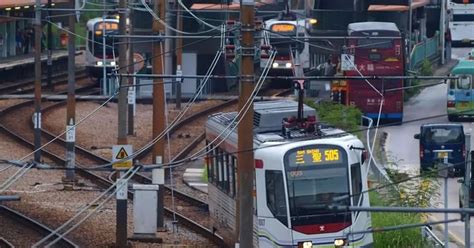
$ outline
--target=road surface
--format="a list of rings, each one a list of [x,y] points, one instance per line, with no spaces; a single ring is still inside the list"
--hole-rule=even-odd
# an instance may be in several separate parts
[[[448,121],[446,114],[446,100],[447,84],[440,84],[422,90],[420,94],[406,103],[404,107],[404,124],[399,126],[390,127],[382,129],[389,134],[386,142],[387,159],[396,163],[395,168],[399,170],[413,175],[419,172],[419,142],[413,138],[414,134],[419,133],[420,125],[426,123],[447,123]],[[450,178],[448,182],[448,208],[455,208],[459,207],[459,199],[458,195],[459,185],[456,178]],[[459,221],[449,224],[448,229],[458,241],[464,242],[464,223]],[[454,48],[452,51],[452,59],[458,59],[464,57],[472,48]],[[438,207],[443,207],[443,201],[444,197],[443,190],[443,179],[440,179],[440,197],[436,201]],[[474,130],[474,124],[469,122],[464,122],[463,124],[466,132]],[[474,247],[474,224],[471,224],[471,243],[470,247]],[[438,220],[444,219],[444,214],[437,214],[431,216]],[[449,214],[448,219],[460,218],[458,214]],[[473,217],[470,223],[474,223]],[[443,240],[445,237],[438,237]],[[473,146],[474,148],[474,141],[472,141]]]

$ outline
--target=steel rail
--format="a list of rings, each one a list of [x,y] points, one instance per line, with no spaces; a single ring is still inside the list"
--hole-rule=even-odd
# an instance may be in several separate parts
[[[215,244],[219,245],[221,247],[225,246],[222,237],[218,236],[211,230],[201,225],[179,213],[175,212],[170,209],[165,207],[165,214],[171,217],[175,215],[180,223],[197,232]],[[83,165],[77,164],[77,168],[76,171],[80,176],[92,181],[96,184],[101,187],[106,188],[110,187],[113,183],[106,178],[100,176],[87,170]],[[15,140],[31,148],[34,148],[34,144],[30,141],[24,138],[20,135],[9,129],[2,124],[0,124],[0,130]],[[43,148],[42,153],[49,158],[60,165],[64,165],[66,161],[60,156],[44,149]],[[0,112],[0,116],[5,114],[5,112],[10,112],[16,109],[27,106],[32,103],[31,101],[18,104],[10,107]],[[133,191],[129,190],[128,193],[128,198],[133,201]]]
[[[3,205],[0,205],[0,214],[5,216],[10,219],[23,225],[45,236],[50,234],[54,231],[52,229],[34,219],[27,216],[21,213]],[[74,243],[70,240],[64,237],[58,241],[56,248],[57,247],[80,247]],[[15,247],[5,240],[0,239],[0,247]],[[56,238],[59,236],[55,235],[51,238]]]
[[[0,89],[1,94],[16,93],[20,93],[25,94],[23,93],[33,92],[34,88],[32,87],[33,81],[32,79],[28,79],[18,83],[3,83]],[[52,76],[53,80],[54,78],[53,85],[59,85],[63,83],[65,76],[67,79],[67,73],[58,73]],[[77,75],[76,78],[81,79],[86,78],[87,76],[85,69],[77,71]],[[26,89],[22,89],[18,90],[19,88],[27,86],[29,87]],[[48,85],[45,83],[41,85],[45,87]],[[46,80],[46,76],[45,75],[42,79],[42,80]]]

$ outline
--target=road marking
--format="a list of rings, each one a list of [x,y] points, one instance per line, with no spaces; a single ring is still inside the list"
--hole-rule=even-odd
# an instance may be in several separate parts
[[[451,231],[448,230],[448,235],[458,246],[465,247],[465,245],[464,240],[459,237],[459,236],[455,234]],[[428,216],[428,220],[431,222],[435,222],[442,221],[440,220],[434,216],[430,216],[432,215]],[[435,226],[441,231],[444,232],[444,225],[439,224]],[[441,239],[444,240],[444,239],[445,238]]]

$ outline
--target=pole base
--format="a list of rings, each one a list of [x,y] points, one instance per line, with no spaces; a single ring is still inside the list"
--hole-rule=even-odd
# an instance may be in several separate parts
[[[168,229],[165,227],[158,227],[157,230],[157,232],[168,232]]]
[[[64,186],[63,190],[69,191],[73,191],[74,190],[74,186],[79,182],[77,181],[79,180],[75,179],[72,180],[65,177],[62,178],[63,188]]]
[[[127,240],[133,241],[137,241],[147,243],[162,243],[163,241],[163,239],[159,237],[156,236],[156,234],[146,234],[138,233],[140,234],[135,233]]]

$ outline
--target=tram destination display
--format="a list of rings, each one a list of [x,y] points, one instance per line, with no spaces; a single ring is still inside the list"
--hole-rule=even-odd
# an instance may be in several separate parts
[[[302,147],[291,151],[288,155],[288,160],[290,167],[294,167],[298,166],[301,167],[310,166],[314,166],[320,164],[324,165],[333,164],[339,164],[343,161],[342,152],[339,148],[333,147]]]

